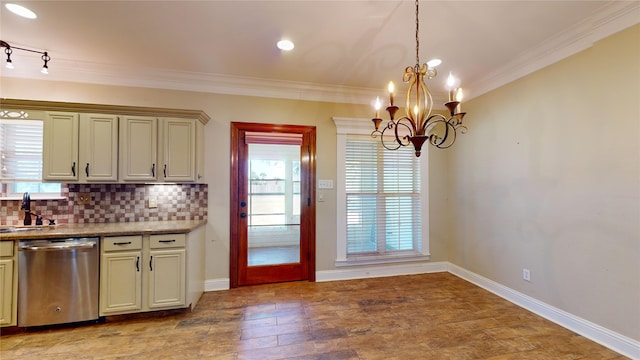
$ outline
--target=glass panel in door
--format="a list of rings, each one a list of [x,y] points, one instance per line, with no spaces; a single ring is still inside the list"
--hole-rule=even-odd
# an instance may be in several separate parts
[[[248,144],[249,163],[247,221],[248,219],[248,243],[247,266],[255,266],[300,263],[300,145],[266,144]]]

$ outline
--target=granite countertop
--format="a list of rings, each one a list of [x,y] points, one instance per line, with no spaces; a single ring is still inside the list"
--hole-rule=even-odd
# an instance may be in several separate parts
[[[37,226],[41,230],[21,231],[6,233],[0,233],[0,240],[19,240],[42,239],[76,237],[113,236],[130,235],[160,234],[177,233],[186,233],[191,231],[202,225],[206,224],[207,220],[177,220],[175,221],[124,222],[116,223],[95,223],[73,224],[63,224],[51,226]]]

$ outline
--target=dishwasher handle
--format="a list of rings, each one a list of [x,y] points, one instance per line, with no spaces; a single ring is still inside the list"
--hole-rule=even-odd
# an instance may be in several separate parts
[[[25,244],[20,246],[19,251],[52,251],[69,250],[90,249],[96,246],[96,242],[84,242],[82,243],[56,243],[44,245],[39,244],[35,245]]]

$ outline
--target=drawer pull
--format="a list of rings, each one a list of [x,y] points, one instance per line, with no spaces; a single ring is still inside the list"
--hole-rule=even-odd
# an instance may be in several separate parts
[[[114,242],[113,245],[129,245],[133,242],[130,241],[128,242]]]
[[[159,240],[160,243],[171,243],[177,241],[174,239],[170,239],[172,240]]]
[[[149,263],[150,271],[153,271],[153,266],[152,268],[153,260],[153,256],[151,256],[150,259]]]
[[[139,268],[140,262],[140,258],[138,255],[136,258],[136,269],[138,273],[140,270],[140,266]]]

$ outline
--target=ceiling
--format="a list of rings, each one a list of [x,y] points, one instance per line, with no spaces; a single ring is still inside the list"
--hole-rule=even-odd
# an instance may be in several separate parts
[[[34,78],[95,83],[340,102],[370,103],[376,95],[384,96],[387,82],[393,80],[400,85],[404,67],[415,65],[415,6],[413,1],[386,0],[332,1],[325,0],[269,1],[23,1],[11,1],[27,6],[39,16],[34,20],[20,18],[2,7],[0,11],[0,38],[11,45],[50,52],[49,75],[40,74],[41,61],[38,54],[16,51],[11,56],[17,69],[9,70],[1,67],[0,76]],[[479,95],[588,47],[596,40],[640,22],[640,1],[425,1],[420,2],[420,63],[436,57],[443,60],[436,78],[428,82],[437,102],[444,102],[444,85],[450,71],[459,78],[467,98]],[[282,37],[290,39],[297,45],[292,52],[281,52],[274,44]]]

